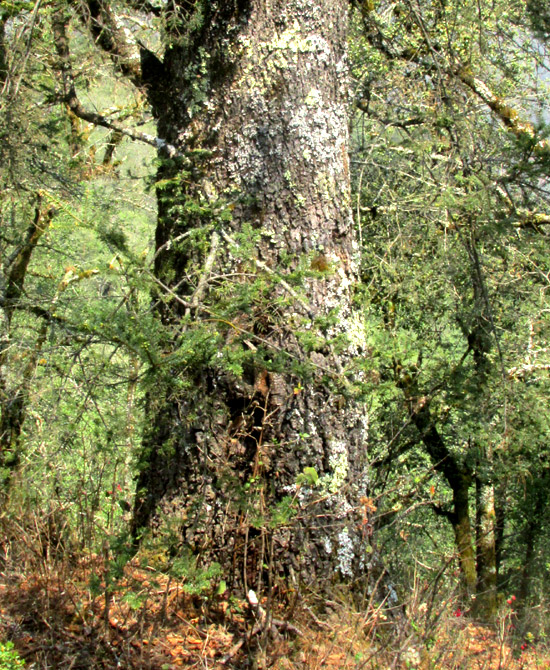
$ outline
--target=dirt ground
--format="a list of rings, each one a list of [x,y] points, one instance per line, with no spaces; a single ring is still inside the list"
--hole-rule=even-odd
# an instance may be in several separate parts
[[[510,621],[506,616],[493,627],[478,625],[456,610],[441,618],[429,637],[416,632],[417,626],[389,621],[380,609],[368,612],[357,612],[335,602],[324,608],[323,615],[303,601],[268,613],[264,602],[255,608],[248,602],[220,593],[205,601],[184,591],[182,584],[149,568],[130,563],[112,588],[105,589],[106,574],[100,559],[93,557],[76,565],[26,574],[0,574],[0,641],[11,641],[28,668],[76,670],[82,669],[173,670],[180,668],[207,668],[211,670],[230,668],[328,670],[381,670],[418,668],[422,670],[550,670],[550,654],[526,642],[511,644]]]

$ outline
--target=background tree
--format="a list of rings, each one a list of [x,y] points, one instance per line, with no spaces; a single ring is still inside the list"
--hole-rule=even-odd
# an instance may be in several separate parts
[[[49,11],[40,12],[32,3],[13,4],[9,14],[3,14],[5,75],[0,99],[1,169],[2,327],[0,419],[4,492],[13,496],[14,515],[25,520],[27,512],[42,524],[53,511],[70,538],[90,547],[97,537],[97,510],[105,508],[105,493],[116,484],[124,487],[124,496],[130,497],[132,452],[120,449],[134,440],[136,383],[141,366],[151,364],[146,347],[155,347],[152,328],[145,339],[137,334],[134,324],[147,322],[149,305],[142,254],[151,236],[153,205],[147,213],[141,163],[147,156],[137,149],[129,159],[126,145],[118,148],[127,165],[113,165],[112,137],[79,119],[59,102],[55,63],[49,28]],[[78,80],[90,96],[100,89],[121,116],[136,112],[136,104],[127,106],[127,91],[105,83],[104,70],[82,32],[75,36],[78,53],[83,54]],[[98,526],[112,526],[107,517]],[[131,230],[131,246],[125,235]]]
[[[356,125],[363,148],[354,156],[358,183],[358,213],[365,252],[363,279],[367,289],[369,312],[377,318],[373,343],[380,359],[376,378],[382,382],[381,397],[399,402],[392,385],[402,390],[405,414],[388,436],[391,454],[417,460],[415,444],[421,443],[452,494],[448,504],[434,501],[435,484],[424,489],[434,511],[451,521],[460,558],[466,594],[477,592],[476,611],[489,615],[496,610],[497,569],[503,557],[503,527],[495,528],[495,519],[503,523],[503,509],[495,509],[494,482],[510,465],[514,439],[511,427],[528,406],[520,406],[509,378],[525,344],[518,340],[518,305],[525,316],[539,308],[525,297],[522,283],[515,281],[512,266],[527,256],[539,270],[537,249],[544,249],[547,195],[540,176],[545,174],[546,148],[541,129],[526,121],[543,99],[532,97],[524,107],[517,92],[530,90],[535,97],[542,87],[539,73],[545,62],[537,43],[525,43],[525,61],[518,57],[517,43],[529,31],[520,7],[476,7],[466,4],[394,3],[363,12],[361,33],[365,37],[355,45],[358,106],[364,113]],[[515,97],[511,106],[498,96],[505,92]],[[389,339],[377,340],[385,330]],[[471,495],[476,484],[475,506]]]

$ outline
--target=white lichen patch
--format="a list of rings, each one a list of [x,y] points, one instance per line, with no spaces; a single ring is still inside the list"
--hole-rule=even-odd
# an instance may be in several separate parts
[[[347,443],[343,440],[331,440],[329,444],[330,453],[329,458],[329,465],[332,471],[322,476],[319,480],[319,485],[322,490],[333,495],[338,493],[342,488],[346,481],[349,470],[348,452]]]
[[[343,528],[341,532],[338,535],[338,547],[337,551],[338,569],[343,577],[353,577],[353,567],[354,551],[353,542],[350,536],[347,528]]]
[[[246,82],[251,85],[260,86],[262,93],[269,89],[278,73],[298,64],[299,57],[304,55],[313,59],[317,62],[326,63],[330,61],[331,49],[329,42],[321,36],[315,33],[304,35],[299,23],[296,19],[292,25],[279,34],[275,34],[259,44],[248,35],[241,35],[236,50],[243,62],[247,63],[241,74],[240,84]]]
[[[322,95],[320,91],[316,88],[312,88],[308,93],[305,99],[305,104],[309,107],[317,107],[321,105],[322,101]]]
[[[318,62],[326,63],[329,62],[330,54],[330,48],[328,42],[322,37],[316,34],[311,34],[307,39],[310,47],[309,51],[317,54],[317,58]]]
[[[136,65],[140,63],[141,59],[139,46],[132,32],[117,13],[113,12],[113,17],[115,28],[123,33],[127,44],[131,47],[126,54],[125,57],[128,61]]]
[[[295,20],[292,26],[285,30],[271,42],[270,46],[272,50],[276,50],[290,52],[293,56],[294,62],[297,62],[297,54],[311,53],[315,53],[318,60],[325,61],[330,57],[330,46],[326,39],[319,35],[315,34],[304,36],[299,22]]]
[[[259,147],[257,141],[258,129],[256,123],[251,122],[243,125],[239,134],[235,137],[236,147],[234,165],[231,166],[231,170],[233,182],[240,187],[244,186],[246,183],[261,182],[265,177],[265,157]],[[259,92],[253,90],[250,95],[250,107],[258,118],[267,114],[267,109],[265,101]]]
[[[359,415],[360,433],[360,439],[363,444],[368,444],[369,440],[370,420],[370,415],[366,403],[362,407],[363,411]]]
[[[365,323],[362,315],[355,312],[352,312],[346,320],[346,334],[349,345],[348,351],[349,355],[354,356],[360,355],[365,347],[366,336],[365,329]]]
[[[327,183],[328,195],[334,195],[334,187],[332,183],[336,175],[340,175],[342,160],[342,138],[347,138],[347,122],[346,113],[343,105],[330,105],[324,102],[320,92],[312,89],[308,94],[304,103],[295,112],[288,128],[292,134],[309,153],[315,163],[322,165],[329,181]]]

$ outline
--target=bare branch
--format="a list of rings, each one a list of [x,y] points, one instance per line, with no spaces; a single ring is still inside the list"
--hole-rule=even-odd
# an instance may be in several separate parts
[[[488,86],[480,79],[474,76],[466,69],[461,67],[455,71],[455,75],[491,109],[503,124],[513,132],[516,137],[531,140],[536,139],[536,130],[533,124],[523,119],[515,109],[505,104],[503,100],[492,92]],[[539,155],[546,156],[550,155],[550,142],[545,139],[536,142],[534,149],[535,153]]]
[[[98,46],[109,54],[116,68],[133,82],[138,88],[142,86],[142,78],[140,48],[131,31],[125,26],[123,21],[115,12],[110,3],[103,0],[88,0],[77,5],[81,19],[88,27]]]
[[[104,115],[85,109],[77,96],[74,76],[70,59],[69,41],[67,35],[66,28],[69,18],[66,12],[58,8],[52,15],[52,31],[54,36],[55,46],[59,60],[59,67],[62,79],[63,93],[61,97],[71,112],[80,118],[94,125],[104,127],[117,132],[131,139],[143,142],[165,152],[170,157],[180,155],[176,148],[162,139],[139,131],[126,129],[108,120]]]

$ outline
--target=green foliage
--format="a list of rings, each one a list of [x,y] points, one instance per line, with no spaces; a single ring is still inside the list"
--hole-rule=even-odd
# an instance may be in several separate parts
[[[417,559],[434,566],[452,550],[452,540],[441,516],[430,518],[429,508],[452,511],[451,487],[425,452],[422,433],[414,427],[414,413],[428,404],[430,420],[456,465],[501,484],[496,503],[507,507],[505,536],[515,537],[516,521],[511,505],[529,515],[511,481],[541,472],[539,458],[546,453],[547,427],[537,405],[549,391],[544,369],[547,337],[544,277],[548,271],[546,236],[522,226],[521,209],[548,213],[548,192],[539,188],[549,173],[546,158],[533,150],[541,136],[535,125],[532,134],[511,133],[452,72],[458,62],[497,95],[512,100],[514,118],[533,119],[533,109],[545,108],[545,82],[534,65],[547,47],[528,40],[528,18],[518,4],[422,3],[411,13],[395,7],[377,7],[361,16],[361,31],[351,45],[361,111],[353,130],[358,227],[363,246],[361,295],[368,325],[370,356],[362,365],[371,408],[371,459],[377,474],[372,493],[379,497],[380,528],[377,538],[397,573],[410,575],[418,569]],[[501,572],[511,578],[525,548],[503,539]],[[526,350],[538,351],[525,378]],[[529,90],[535,102],[526,107],[519,100]],[[524,57],[516,49],[519,41],[526,46]],[[472,523],[475,518],[475,503],[472,499]]]
[[[454,492],[428,451],[413,417],[424,407],[456,466],[497,484],[497,507],[505,511],[501,572],[507,588],[524,589],[526,604],[544,606],[550,572],[542,569],[523,579],[526,560],[548,566],[550,516],[544,496],[548,484],[550,424],[547,415],[550,320],[547,235],[549,158],[539,149],[547,137],[547,83],[539,75],[548,65],[546,4],[536,2],[421,1],[417,4],[366,2],[355,16],[350,50],[356,100],[362,111],[352,119],[352,157],[356,221],[361,244],[360,277],[354,304],[367,321],[368,353],[348,366],[369,410],[369,438],[364,451],[371,464],[367,494],[377,501],[378,512],[365,512],[364,533],[376,532],[376,545],[406,595],[412,582],[442,570],[441,584],[450,592],[457,579],[446,567],[455,549],[452,531],[444,515],[452,511]],[[177,427],[158,447],[166,461],[175,454],[182,434],[203,419],[216,399],[197,397],[198,382],[207,377],[252,388],[257,370],[294,373],[296,401],[318,371],[307,356],[314,352],[337,354],[349,346],[348,335],[330,336],[342,315],[334,308],[314,320],[293,315],[289,326],[288,309],[310,281],[329,282],[335,270],[310,252],[300,257],[278,248],[279,267],[262,267],[254,261],[268,242],[255,222],[233,222],[235,208],[259,209],[259,198],[237,192],[219,194],[205,179],[216,152],[196,146],[180,157],[157,159],[125,138],[117,148],[117,163],[106,167],[98,160],[111,136],[72,117],[58,99],[59,84],[52,73],[52,39],[46,13],[37,12],[35,27],[28,23],[34,6],[24,2],[2,3],[9,80],[0,107],[0,254],[4,260],[1,291],[8,281],[7,263],[23,244],[38,207],[54,209],[33,256],[2,339],[0,399],[4,411],[13,397],[24,398],[25,418],[18,448],[6,451],[0,477],[7,482],[16,463],[23,482],[11,499],[27,510],[63,510],[63,538],[79,550],[109,550],[104,573],[91,577],[92,595],[117,590],[130,552],[127,534],[138,458],[145,403],[155,410],[167,397],[186,405]],[[211,91],[209,52],[194,46],[214,5],[199,1],[186,7],[156,2],[166,48],[190,49],[196,57],[183,75],[189,80],[185,104],[189,118],[201,111]],[[79,26],[71,38],[83,70],[76,75],[79,95],[115,120],[146,119],[141,93],[132,94]],[[226,589],[219,564],[204,566],[184,547],[175,522],[145,557],[152,568],[183,580],[186,593],[203,595]],[[296,496],[285,496],[270,509],[261,507],[262,475],[229,482],[236,504],[254,529],[276,529],[296,521],[300,510]],[[232,243],[224,239],[231,261],[193,303],[216,234],[231,233]],[[531,132],[514,133],[459,74],[480,78],[502,109],[533,123]],[[155,207],[152,185],[171,237],[161,264],[152,247]],[[318,470],[308,466],[296,476],[297,487],[319,487]],[[291,346],[269,346],[269,337],[283,326],[293,329]],[[130,590],[121,596],[136,611],[144,605],[143,596]],[[296,449],[303,449],[311,435],[296,433]],[[324,392],[341,390],[327,374]]]
[[[298,476],[296,480],[296,484],[300,486],[308,486],[315,487],[319,480],[318,474],[315,468],[311,467],[305,467],[302,472]]]
[[[279,501],[271,511],[270,527],[275,528],[289,524],[298,512],[298,507],[296,504],[295,498],[290,496],[285,496]]]
[[[19,657],[19,653],[15,650],[12,641],[0,642],[0,670],[15,670],[19,668],[23,668],[25,665],[25,661]]]
[[[145,594],[141,594],[130,591],[121,595],[121,599],[125,604],[126,602],[132,611],[138,611],[142,608],[146,601],[146,597]]]
[[[23,430],[16,460],[29,485],[18,489],[12,500],[22,510],[59,508],[65,517],[64,539],[71,544],[98,550],[106,536],[123,530],[128,524],[132,485],[134,450],[140,431],[142,389],[137,387],[138,378],[161,357],[159,326],[150,314],[149,249],[155,205],[145,190],[143,180],[151,170],[152,153],[122,140],[117,149],[120,163],[106,167],[95,159],[105,146],[106,132],[70,118],[52,93],[57,85],[41,58],[51,46],[47,12],[38,12],[36,29],[26,31],[27,14],[19,16],[21,30],[8,30],[6,38],[16,54],[20,48],[17,38],[26,39],[34,57],[8,60],[9,85],[19,77],[18,95],[0,100],[0,131],[6,141],[1,143],[0,245],[3,257],[10,259],[24,240],[37,205],[53,208],[54,215],[31,256],[23,292],[10,321],[10,346],[2,360],[2,402],[21,390],[23,395]],[[129,99],[127,88],[113,83],[112,75],[95,60],[94,76],[87,79],[88,90],[98,104],[117,105],[122,116]],[[93,58],[81,32],[77,42],[86,59]],[[140,329],[147,319],[147,335]]]
[[[550,10],[547,3],[542,0],[527,0],[527,9],[533,30],[539,39],[548,40],[550,36]]]
[[[222,574],[220,565],[215,562],[204,568],[199,565],[196,558],[189,555],[184,555],[174,559],[169,572],[179,579],[184,580],[183,590],[190,595],[202,595],[212,591],[214,583],[220,580],[218,584],[218,591],[223,583],[220,579]]]

